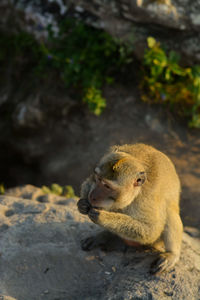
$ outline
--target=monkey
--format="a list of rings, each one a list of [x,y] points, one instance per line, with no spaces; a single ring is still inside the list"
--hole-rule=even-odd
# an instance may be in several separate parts
[[[179,260],[181,247],[183,227],[179,211],[179,203],[181,188],[179,179],[173,163],[165,154],[151,146],[139,143],[130,145],[112,146],[106,154],[102,157],[92,173],[81,185],[80,199],[77,204],[79,212],[88,216],[91,221],[99,225],[103,228],[123,239],[129,245],[142,245],[156,248],[156,244],[162,243],[164,247],[164,251],[159,253],[159,257],[152,264],[150,270],[151,275],[171,270]],[[90,250],[98,244],[94,237],[83,240],[84,250]]]

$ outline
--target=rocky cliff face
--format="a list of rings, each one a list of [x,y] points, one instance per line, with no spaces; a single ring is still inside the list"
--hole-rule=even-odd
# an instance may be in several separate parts
[[[189,63],[193,63],[200,62],[200,1],[196,1],[186,0],[182,1],[176,0],[119,0],[105,1],[93,0],[89,1],[85,0],[76,0],[72,1],[66,0],[44,1],[40,0],[36,1],[25,1],[21,0],[15,1],[11,0],[9,5],[7,1],[1,1],[0,8],[0,14],[1,18],[0,25],[5,27],[8,22],[10,26],[13,21],[19,26],[34,33],[37,38],[45,37],[45,26],[51,23],[56,31],[56,24],[59,19],[67,16],[71,16],[82,19],[87,23],[93,26],[104,29],[113,35],[121,38],[133,42],[135,54],[140,58],[146,45],[146,40],[148,36],[153,36],[159,40],[167,47],[178,51],[184,58],[183,60]]]
[[[164,300],[171,299],[198,300],[200,288],[200,236],[198,230],[186,229],[189,234],[184,234],[180,261],[171,272],[155,276],[149,274],[150,265],[157,255],[149,250],[128,247],[124,248],[120,243],[114,244],[112,251],[106,252],[98,248],[89,252],[81,251],[80,240],[85,237],[93,235],[101,230],[86,217],[79,214],[76,205],[77,199],[67,199],[50,194],[45,196],[39,188],[31,186],[26,186],[8,190],[6,195],[0,196],[0,247],[1,251],[0,268],[0,297],[7,300],[50,300],[83,299],[94,300],[145,299]]]
[[[141,0],[102,1],[94,0],[92,1],[76,0],[74,1],[78,6],[80,12],[81,8],[83,12],[89,12],[98,19],[92,22],[95,26],[103,28],[115,36],[117,36],[123,39],[133,39],[134,51],[138,58],[142,57],[144,48],[146,47],[146,40],[148,36],[153,36],[160,41],[166,46],[179,52],[189,62],[200,62],[200,36],[199,32],[200,26],[200,20],[199,16],[200,10],[200,1],[187,1],[165,0],[161,1]],[[90,22],[89,18],[87,21]]]

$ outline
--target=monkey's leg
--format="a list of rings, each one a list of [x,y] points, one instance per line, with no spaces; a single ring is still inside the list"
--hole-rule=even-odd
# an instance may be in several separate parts
[[[177,261],[179,260],[181,247],[182,233],[183,228],[182,223],[180,217],[176,212],[170,211],[167,219],[167,223],[165,227],[163,235],[166,252],[161,254],[160,255],[158,259],[152,264],[151,269],[151,274],[160,273],[164,271],[168,271],[173,268]]]
[[[104,231],[102,232],[101,232],[95,236],[92,236],[82,240],[81,242],[81,246],[84,251],[89,251],[95,248],[100,247],[101,250],[106,251],[120,250],[122,251],[126,249],[127,248],[123,241],[116,235],[115,235],[108,231]]]

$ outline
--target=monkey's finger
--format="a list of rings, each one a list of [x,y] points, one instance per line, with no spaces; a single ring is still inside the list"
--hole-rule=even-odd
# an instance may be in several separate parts
[[[151,274],[157,274],[162,272],[163,262],[164,264],[164,258],[162,257],[157,258],[153,263],[152,263],[150,271]]]
[[[90,207],[86,205],[78,205],[78,209],[81,214],[86,214],[87,215],[90,209]]]
[[[167,259],[167,257],[160,256],[162,257],[159,258],[155,260],[157,261],[154,261],[151,267],[150,273],[153,274],[157,274],[161,273],[165,271],[169,271],[174,266],[174,262],[173,259]]]
[[[77,204],[78,209],[80,213],[84,214],[88,214],[89,211],[91,206],[90,206],[89,202],[85,199],[80,199]]]
[[[95,223],[99,222],[98,221],[99,213],[99,211],[95,209],[90,209],[89,213],[88,214],[88,215],[92,222],[93,221]]]

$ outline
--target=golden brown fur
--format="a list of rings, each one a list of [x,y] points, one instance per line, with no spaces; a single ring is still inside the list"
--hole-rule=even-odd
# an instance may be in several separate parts
[[[182,223],[179,214],[180,183],[174,166],[170,159],[164,154],[152,147],[142,144],[116,146],[112,147],[108,153],[103,156],[95,170],[96,175],[92,175],[82,184],[81,191],[81,198],[78,203],[80,212],[87,214],[93,222],[127,240],[137,242],[141,244],[155,246],[160,241],[164,242],[165,251],[156,262],[152,268],[152,273],[160,272],[172,268],[179,258],[182,238]]]

